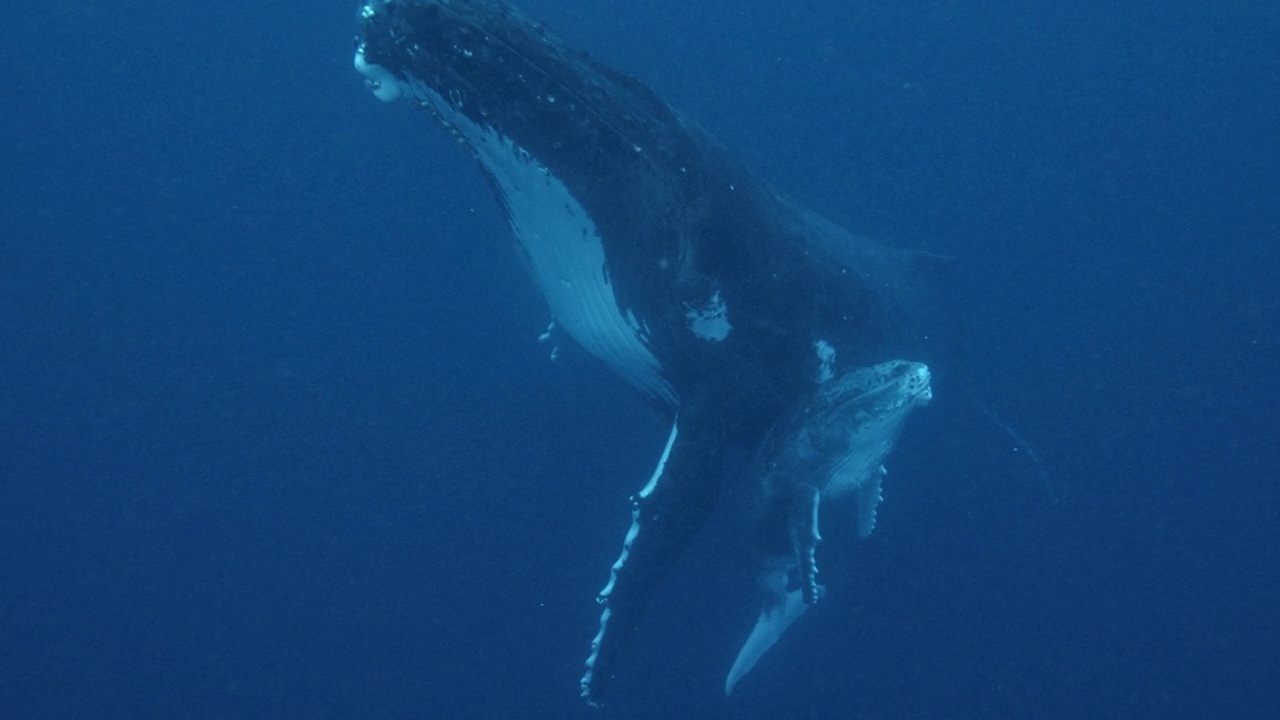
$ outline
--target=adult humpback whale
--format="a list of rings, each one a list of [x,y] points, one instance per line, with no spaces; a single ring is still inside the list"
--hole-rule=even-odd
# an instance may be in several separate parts
[[[671,420],[671,431],[652,477],[632,499],[632,524],[598,602],[604,607],[582,681],[583,697],[598,702],[649,599],[712,511],[720,493],[726,449],[742,448],[755,457],[732,481],[749,483],[754,499],[762,610],[725,683],[728,693],[798,615],[821,596],[815,560],[819,498],[849,493],[858,501],[862,535],[871,531],[886,457],[908,412],[931,397],[927,367],[904,359],[917,338],[903,322],[894,297],[903,266],[898,255],[852,235],[779,198],[701,129],[684,119],[639,82],[567,47],[519,12],[496,0],[374,0],[362,8],[355,64],[378,99],[407,98],[428,112],[478,161],[508,219],[531,273],[562,329],[645,396]]]

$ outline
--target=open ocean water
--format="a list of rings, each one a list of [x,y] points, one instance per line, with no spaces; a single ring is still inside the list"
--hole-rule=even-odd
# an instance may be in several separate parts
[[[521,6],[571,43],[640,78],[710,130],[780,191],[864,235],[950,257],[943,294],[962,353],[936,367],[935,402],[913,416],[891,459],[877,533],[856,543],[852,509],[827,507],[822,550],[827,596],[726,700],[720,687],[751,619],[741,599],[750,583],[716,524],[688,555],[657,600],[609,707],[591,712],[576,695],[599,610],[594,602],[629,522],[627,498],[649,478],[667,430],[631,392],[582,351],[566,345],[554,363],[536,339],[548,321],[480,173],[422,113],[374,101],[350,65],[358,4],[54,0],[6,6],[0,120],[0,718],[1280,718],[1280,106],[1280,7],[1273,2],[1076,3],[696,0],[639,3],[531,0]]]

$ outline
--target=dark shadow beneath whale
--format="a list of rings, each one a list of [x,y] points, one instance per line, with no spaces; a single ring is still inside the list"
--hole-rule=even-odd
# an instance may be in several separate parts
[[[598,600],[603,610],[582,681],[582,696],[599,703],[648,602],[718,503],[725,451],[744,450],[753,458],[734,479],[749,486],[760,584],[760,614],[727,677],[727,693],[810,604],[824,595],[816,577],[820,500],[849,494],[857,501],[861,535],[873,529],[886,458],[908,413],[931,397],[929,370],[919,360],[925,338],[906,307],[916,285],[905,255],[860,239],[777,196],[701,129],[676,113],[642,84],[566,46],[516,10],[493,0],[376,0],[363,7],[355,63],[377,97],[388,101],[403,97],[428,112],[479,163],[509,221],[529,270],[560,328],[650,400],[672,425],[653,476],[632,499],[633,522]]]

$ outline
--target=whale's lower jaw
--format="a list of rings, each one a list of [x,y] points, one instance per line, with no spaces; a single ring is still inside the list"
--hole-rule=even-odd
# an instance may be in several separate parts
[[[615,373],[649,397],[670,406],[676,406],[676,392],[663,375],[661,364],[648,347],[649,328],[633,311],[620,308],[607,272],[608,262],[597,225],[567,187],[541,162],[492,127],[477,124],[420,80],[400,80],[384,67],[368,63],[362,46],[356,52],[354,64],[376,96],[385,102],[408,96],[436,117],[474,156],[489,177],[533,277],[549,307],[555,322],[589,353],[606,363]]]

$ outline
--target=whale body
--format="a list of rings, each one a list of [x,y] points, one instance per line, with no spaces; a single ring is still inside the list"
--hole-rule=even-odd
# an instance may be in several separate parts
[[[478,163],[513,231],[529,272],[560,328],[645,397],[672,426],[654,472],[632,499],[632,523],[598,600],[602,613],[581,680],[582,696],[599,703],[652,596],[706,521],[721,494],[725,451],[738,448],[755,459],[730,480],[750,487],[761,591],[760,615],[728,675],[728,693],[823,590],[816,581],[819,499],[852,495],[858,504],[863,534],[870,533],[884,473],[883,464],[907,415],[931,397],[928,367],[907,357],[922,338],[902,310],[900,296],[914,280],[902,255],[847,232],[777,195],[704,131],[674,111],[642,83],[570,48],[514,8],[494,0],[374,0],[362,8],[354,64],[381,101],[404,99],[425,111]]]

